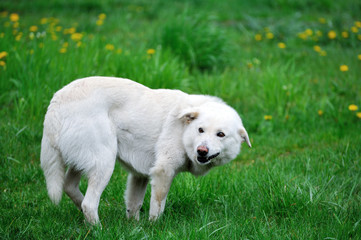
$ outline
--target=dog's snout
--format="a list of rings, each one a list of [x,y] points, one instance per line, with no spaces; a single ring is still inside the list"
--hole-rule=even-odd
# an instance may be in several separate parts
[[[207,155],[209,150],[206,146],[199,146],[197,149],[197,154],[198,152],[199,156],[203,156],[203,157]]]

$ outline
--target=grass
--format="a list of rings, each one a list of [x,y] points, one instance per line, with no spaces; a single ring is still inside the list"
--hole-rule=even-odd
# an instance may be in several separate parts
[[[61,0],[11,1],[0,1],[0,158],[2,167],[0,171],[0,239],[34,239],[55,238],[84,239],[88,238],[105,239],[334,239],[361,239],[361,135],[360,110],[348,110],[351,103],[361,107],[361,49],[361,3],[355,0],[341,1],[277,1],[255,0],[251,2],[231,0],[223,1],[127,1],[109,0],[105,1],[83,0],[70,2]],[[148,221],[150,189],[148,189],[139,222],[126,220],[123,198],[127,173],[117,165],[111,180],[102,196],[99,209],[103,229],[91,228],[84,223],[83,216],[65,195],[59,206],[53,206],[48,198],[39,159],[43,117],[53,93],[72,80],[91,75],[127,77],[153,88],[175,88],[191,93],[215,95],[221,97],[239,112],[250,135],[253,149],[244,148],[240,156],[228,165],[214,170],[204,177],[196,178],[185,172],[175,179],[168,198],[165,213],[155,224]],[[10,13],[17,13],[20,19],[12,23]],[[81,181],[81,191],[86,190],[86,178]],[[340,71],[340,65],[347,65],[348,71]],[[36,30],[31,34],[30,26],[37,26]],[[329,36],[330,31],[337,33],[335,38]],[[278,48],[280,42],[285,44],[285,48]]]

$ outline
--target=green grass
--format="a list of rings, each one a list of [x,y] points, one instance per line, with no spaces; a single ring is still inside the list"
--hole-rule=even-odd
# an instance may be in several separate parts
[[[170,239],[361,239],[361,119],[355,115],[361,111],[361,59],[361,27],[356,34],[350,29],[361,20],[361,3],[355,0],[337,1],[254,0],[248,1],[226,0],[149,1],[87,0],[72,1],[58,0],[12,1],[6,0],[0,2],[0,20],[0,51],[8,54],[0,59],[0,173],[0,239],[7,239]],[[139,222],[126,220],[123,196],[127,173],[117,165],[111,180],[101,199],[99,211],[103,229],[89,227],[84,221],[84,217],[65,194],[59,206],[52,205],[48,197],[39,161],[43,117],[52,95],[64,85],[75,79],[93,75],[127,77],[153,88],[175,88],[191,93],[215,95],[222,98],[240,113],[252,141],[253,149],[244,148],[240,156],[229,165],[213,170],[207,176],[196,178],[187,173],[180,174],[172,184],[164,215],[155,223],[148,222],[150,189],[148,189]],[[82,35],[81,42],[72,40],[71,34],[64,34],[64,29],[73,28]],[[17,13],[20,17],[18,26],[9,20],[9,13]],[[107,14],[102,25],[96,25],[100,13]],[[312,48],[318,45],[327,55],[323,56]],[[331,40],[327,33],[332,30],[338,35]],[[351,103],[359,106],[357,111],[348,110]],[[39,29],[32,35],[29,29],[33,24]],[[86,191],[86,178],[81,181],[81,190]],[[348,65],[348,72],[340,71],[340,65]],[[307,30],[309,34],[304,40],[299,36]],[[273,32],[273,39],[267,39],[267,32]],[[254,40],[257,33],[263,37],[261,41]],[[285,43],[285,49],[278,48],[279,42]],[[155,49],[155,54],[147,54],[148,49]],[[348,32],[348,38],[341,37],[344,31]],[[273,116],[271,120],[264,120],[265,115]],[[48,18],[45,24],[40,23],[42,18]]]

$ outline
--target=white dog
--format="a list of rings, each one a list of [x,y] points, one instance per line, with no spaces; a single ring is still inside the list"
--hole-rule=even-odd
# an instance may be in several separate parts
[[[203,175],[213,167],[225,164],[235,158],[240,153],[240,144],[245,141],[251,147],[248,135],[237,112],[218,98],[200,95],[190,95],[180,91],[163,89],[153,90],[127,79],[104,77],[90,77],[74,81],[57,92],[51,101],[45,116],[43,136],[41,146],[41,166],[45,175],[48,193],[52,201],[57,205],[61,199],[63,189],[84,214],[87,221],[92,224],[99,224],[98,207],[101,195],[113,172],[116,157],[129,173],[125,195],[126,209],[128,218],[133,217],[138,220],[146,189],[149,179],[151,186],[151,197],[149,219],[156,220],[164,210],[167,195],[173,179],[179,172],[188,171],[196,175]],[[79,191],[79,183],[82,173],[88,176],[88,185],[85,196]],[[69,168],[65,174],[65,167]]]

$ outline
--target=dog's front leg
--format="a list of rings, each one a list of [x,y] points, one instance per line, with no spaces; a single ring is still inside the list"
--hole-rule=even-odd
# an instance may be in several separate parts
[[[155,166],[151,171],[151,200],[150,205],[149,220],[155,220],[161,215],[164,210],[166,199],[173,179],[175,174],[173,169],[169,168],[169,166],[165,167],[166,166]]]

